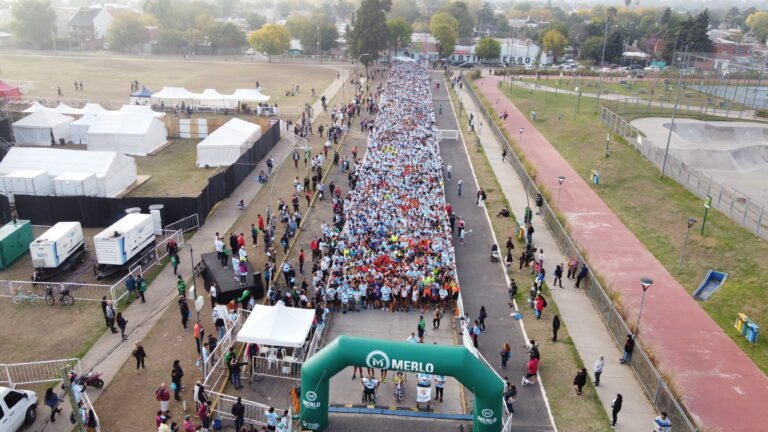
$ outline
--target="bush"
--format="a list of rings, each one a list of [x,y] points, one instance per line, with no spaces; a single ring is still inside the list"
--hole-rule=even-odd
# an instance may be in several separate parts
[[[764,118],[768,118],[768,109],[757,109],[755,112],[755,116],[757,117]]]
[[[475,68],[471,73],[470,75],[470,79],[474,80],[482,78],[481,77],[481,71],[479,68]]]

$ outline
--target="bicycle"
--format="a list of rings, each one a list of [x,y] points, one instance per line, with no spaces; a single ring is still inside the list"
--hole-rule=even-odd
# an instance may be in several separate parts
[[[31,292],[24,292],[20,289],[16,291],[16,293],[12,299],[12,304],[20,304],[26,301],[33,305],[37,305],[41,298],[40,296]]]
[[[69,293],[69,289],[63,289],[58,295],[58,301],[63,304],[67,306],[72,306],[74,303],[74,299]],[[57,296],[54,295],[54,291],[52,287],[48,287],[46,290],[46,294],[45,298],[48,305],[53,306],[57,300]]]

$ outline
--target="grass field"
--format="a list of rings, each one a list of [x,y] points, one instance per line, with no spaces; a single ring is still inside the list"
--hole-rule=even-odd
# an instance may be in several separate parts
[[[543,362],[540,371],[558,430],[569,431],[602,431],[609,430],[607,417],[598,397],[591,384],[586,387],[583,397],[573,397],[572,381],[574,372],[584,366],[570,337],[566,323],[561,327],[557,343],[551,342],[551,317],[559,313],[554,300],[549,300],[545,320],[525,319],[526,329],[529,337],[539,341],[548,358],[557,360]],[[477,151],[477,134],[464,134],[466,146],[480,186],[488,193],[486,204],[489,212],[493,214],[503,207],[510,207],[492,170],[484,151]],[[516,231],[516,216],[507,218],[491,218],[492,227],[498,239],[504,239]],[[523,293],[518,295],[517,302],[524,309],[524,296],[532,282],[532,277],[525,273],[515,273],[514,275]],[[467,116],[459,117],[460,129],[467,130]],[[450,91],[451,100],[457,113],[459,112],[454,91]],[[544,294],[548,299],[553,299],[545,283]],[[521,312],[526,315],[530,310],[526,309]],[[518,242],[518,247],[523,247],[523,243]]]
[[[255,88],[257,80],[265,93],[272,97],[269,104],[276,103],[281,107],[281,114],[295,116],[304,105],[312,100],[310,88],[315,88],[318,96],[338,74],[332,67],[296,64],[272,64],[260,62],[236,61],[227,61],[216,59],[200,59],[186,60],[177,57],[133,56],[123,56],[106,53],[78,56],[66,54],[20,54],[3,52],[1,80],[30,82],[32,88],[24,95],[53,102],[57,100],[57,86],[61,87],[64,97],[60,100],[70,104],[92,101],[117,105],[129,102],[130,81],[137,80],[152,91],[158,91],[165,86],[184,87],[193,92],[201,92],[207,88],[213,88],[224,94],[232,93],[236,88]],[[298,96],[285,96],[285,91],[295,84],[301,85]],[[73,81],[83,81],[84,92],[74,92]]]
[[[744,312],[759,324],[768,324],[768,291],[764,290],[765,276],[768,272],[768,244],[739,226],[718,211],[709,212],[704,237],[696,229],[691,233],[686,250],[685,264],[681,272],[676,273],[687,217],[702,218],[703,202],[671,179],[660,180],[658,169],[647,162],[624,141],[613,135],[611,147],[613,152],[604,175],[605,184],[602,190],[593,185],[600,196],[678,281],[690,292],[697,288],[708,270],[713,269],[729,272],[728,280],[720,290],[701,306],[764,372],[768,372],[768,345],[762,337],[754,347],[732,328],[738,312]],[[504,87],[504,91],[522,112],[537,111],[536,126],[559,152],[588,183],[591,170],[602,166],[606,131],[592,109],[582,109],[574,119],[575,97],[537,92],[530,94],[528,90]]]
[[[193,139],[174,139],[172,143],[163,149],[158,154],[142,157],[135,157],[138,175],[151,175],[151,178],[130,192],[127,196],[145,196],[158,197],[162,196],[189,197],[196,197],[208,182],[208,178],[218,172],[217,168],[196,168],[196,145],[201,140]]]

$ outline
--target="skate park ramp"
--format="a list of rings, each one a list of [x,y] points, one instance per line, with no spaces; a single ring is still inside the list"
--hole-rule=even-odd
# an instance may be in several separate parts
[[[714,181],[735,189],[761,205],[768,205],[768,124],[752,122],[729,122],[703,121],[688,119],[676,119],[670,141],[670,153],[695,169],[699,169],[705,174],[713,177]],[[634,120],[630,124],[641,131],[652,144],[663,150],[669,134],[671,119],[654,117]]]

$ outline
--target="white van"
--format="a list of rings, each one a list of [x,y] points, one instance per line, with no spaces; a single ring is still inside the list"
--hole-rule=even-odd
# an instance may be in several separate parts
[[[0,387],[0,431],[9,431],[14,432],[19,430],[22,426],[32,424],[36,418],[36,411],[38,403],[38,399],[34,391],[12,389],[7,387]]]

